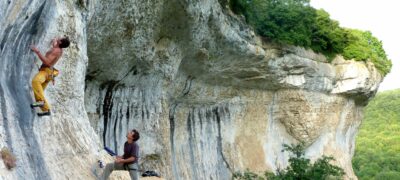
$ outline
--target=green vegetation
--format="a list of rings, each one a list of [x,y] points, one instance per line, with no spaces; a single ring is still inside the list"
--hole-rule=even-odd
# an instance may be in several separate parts
[[[347,59],[353,59],[366,61],[368,59],[372,61],[377,69],[384,75],[389,72],[392,66],[391,61],[387,57],[385,52],[382,46],[382,42],[372,35],[372,33],[368,31],[364,32],[359,30],[351,30],[352,38],[344,49],[342,55]]]
[[[378,94],[368,105],[365,110],[364,119],[357,136],[355,154],[353,158],[353,169],[360,180],[367,180],[371,179],[388,180],[400,179],[400,89],[396,90],[386,91]]]
[[[278,170],[277,175],[269,172],[265,172],[263,176],[261,176],[247,170],[243,173],[238,172],[233,175],[233,179],[244,180],[266,180],[264,179],[273,180],[290,180],[299,179],[304,180],[327,179],[328,177],[331,179],[340,179],[344,175],[344,171],[340,167],[333,165],[332,166],[329,162],[334,159],[331,157],[324,156],[318,159],[311,165],[310,160],[304,157],[304,145],[301,144],[297,145],[291,145],[293,146],[284,145],[284,151],[289,151],[293,155],[289,159],[289,165],[286,169],[282,170]]]
[[[324,54],[331,60],[338,54],[342,54],[347,59],[353,59],[363,61],[371,60],[382,75],[386,75],[391,69],[391,63],[382,47],[382,42],[376,38],[368,31],[364,32],[359,30],[347,29],[340,27],[338,22],[331,19],[328,13],[323,10],[317,10],[310,6],[309,0],[230,0],[230,6],[233,11],[238,14],[242,14],[246,17],[246,21],[253,26],[256,32],[274,42],[278,43],[287,44],[305,47]]]

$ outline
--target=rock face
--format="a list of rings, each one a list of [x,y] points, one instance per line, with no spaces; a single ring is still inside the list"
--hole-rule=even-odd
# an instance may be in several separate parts
[[[345,61],[339,56],[331,64],[322,56],[298,47],[280,46],[263,41],[239,18],[232,14],[223,0],[195,1],[173,0],[150,1],[146,0],[102,1],[57,1],[32,0],[28,1],[0,1],[0,80],[0,147],[7,147],[13,151],[18,160],[16,169],[8,172],[0,162],[0,179],[94,179],[92,169],[99,156],[99,150],[104,144],[121,154],[126,132],[134,127],[140,131],[141,169],[146,170],[156,170],[167,179],[230,179],[232,173],[248,168],[255,172],[272,171],[287,166],[288,154],[281,152],[283,144],[305,142],[307,146],[306,155],[314,160],[324,155],[332,155],[337,159],[336,163],[345,169],[347,178],[355,178],[351,165],[354,148],[355,135],[362,120],[363,107],[376,92],[382,77],[371,63]],[[29,49],[30,44],[37,44],[42,52],[47,50],[50,39],[60,35],[68,35],[73,41],[56,67],[62,71],[56,85],[47,87],[46,95],[52,106],[52,117],[39,118],[28,108],[32,98],[30,81],[40,63]]]
[[[88,61],[86,49],[86,43],[87,35],[85,31],[87,26],[85,14],[75,3],[63,1],[42,1],[36,0],[28,1],[0,1],[0,56],[1,62],[0,69],[0,147],[6,147],[14,152],[17,158],[17,167],[12,171],[5,170],[3,163],[0,163],[1,172],[0,179],[86,179],[93,176],[90,170],[91,166],[88,162],[93,161],[98,149],[98,138],[94,131],[91,127],[84,106],[84,90],[86,69]],[[65,35],[70,35],[73,40],[71,47],[65,50],[62,58],[56,68],[60,69],[61,73],[55,85],[49,85],[46,91],[46,96],[52,106],[52,117],[38,118],[29,106],[32,101],[31,79],[38,69],[39,61],[28,48],[32,44],[37,44],[42,53],[49,48],[51,37]]]

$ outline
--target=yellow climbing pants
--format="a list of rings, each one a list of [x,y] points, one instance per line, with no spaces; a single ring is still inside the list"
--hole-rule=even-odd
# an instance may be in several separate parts
[[[50,110],[50,107],[44,96],[44,91],[50,81],[54,79],[54,77],[58,75],[58,71],[54,69],[47,67],[41,67],[39,70],[39,71],[35,76],[32,81],[32,86],[36,102],[42,101],[44,102],[44,106],[41,107],[42,111],[46,112]]]

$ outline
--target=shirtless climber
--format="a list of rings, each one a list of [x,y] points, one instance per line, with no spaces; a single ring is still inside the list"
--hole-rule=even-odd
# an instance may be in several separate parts
[[[54,85],[54,79],[58,74],[58,70],[55,69],[54,66],[62,55],[63,49],[69,47],[70,42],[67,36],[63,38],[54,38],[51,43],[51,49],[43,56],[37,48],[33,44],[30,49],[37,55],[42,62],[41,66],[38,73],[35,76],[32,81],[32,86],[36,102],[32,103],[31,106],[32,108],[37,107],[41,108],[42,112],[38,113],[37,112],[38,116],[50,115],[50,107],[44,96],[44,90],[49,82],[52,81]]]

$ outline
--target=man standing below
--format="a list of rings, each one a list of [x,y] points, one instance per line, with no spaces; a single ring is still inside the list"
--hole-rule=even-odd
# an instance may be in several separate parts
[[[139,171],[138,167],[139,151],[139,147],[136,142],[140,137],[140,136],[139,132],[135,129],[133,129],[133,130],[127,133],[127,140],[124,145],[124,152],[123,156],[117,156],[115,162],[107,164],[104,171],[103,170],[102,180],[107,180],[114,169],[115,170],[125,170],[129,171],[130,176],[132,180],[138,180],[139,178],[138,171]]]
[[[53,81],[54,85],[54,77],[58,75],[58,70],[55,69],[54,66],[57,62],[61,56],[63,52],[63,48],[69,48],[70,42],[67,36],[63,38],[54,38],[51,44],[52,46],[50,50],[43,56],[40,52],[35,46],[31,45],[31,50],[36,53],[36,54],[42,62],[41,66],[38,73],[35,76],[32,81],[32,86],[36,102],[30,105],[32,108],[37,107],[41,108],[42,112],[38,113],[37,112],[38,116],[50,115],[50,107],[44,96],[44,91],[50,81]]]

